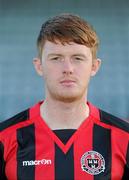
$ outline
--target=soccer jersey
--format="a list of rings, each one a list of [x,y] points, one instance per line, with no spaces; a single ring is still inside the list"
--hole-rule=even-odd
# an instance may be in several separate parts
[[[0,180],[75,180],[114,180],[129,179],[129,125],[128,123],[105,112],[99,109],[90,103],[88,103],[90,111],[89,117],[85,119],[78,129],[66,130],[51,130],[40,115],[40,106],[42,101],[34,106],[22,112],[10,119],[0,123]]]

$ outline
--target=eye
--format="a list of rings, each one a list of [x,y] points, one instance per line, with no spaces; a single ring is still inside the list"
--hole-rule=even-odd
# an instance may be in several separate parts
[[[49,59],[55,61],[60,60],[60,57],[56,56],[57,57],[52,57]]]
[[[75,55],[74,60],[79,61],[83,61],[84,59],[84,58],[77,56],[76,57]]]

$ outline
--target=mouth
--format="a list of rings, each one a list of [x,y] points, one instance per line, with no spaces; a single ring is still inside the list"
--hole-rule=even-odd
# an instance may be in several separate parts
[[[75,84],[76,82],[77,81],[67,79],[65,80],[60,81],[61,84],[65,86],[71,86]]]

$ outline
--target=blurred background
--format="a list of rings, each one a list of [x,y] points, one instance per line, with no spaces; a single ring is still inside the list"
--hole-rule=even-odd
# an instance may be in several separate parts
[[[47,1],[39,0],[0,0],[0,122],[31,106],[40,100],[44,98],[44,94],[42,78],[38,77],[33,67],[32,60],[37,55],[36,40],[42,23],[49,17],[65,12],[78,14],[91,23],[96,30],[100,38],[100,46],[98,54],[98,57],[102,59],[102,64],[101,69],[97,75],[97,76],[92,79],[89,90],[89,95],[88,99],[97,106],[104,110],[124,119],[129,119],[129,0],[69,0],[45,0]]]

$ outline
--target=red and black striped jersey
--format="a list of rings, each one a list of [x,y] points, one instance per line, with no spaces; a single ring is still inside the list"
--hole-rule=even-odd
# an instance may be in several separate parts
[[[128,123],[97,108],[90,103],[88,103],[90,111],[89,117],[85,120],[77,130],[64,130],[54,131],[50,129],[40,115],[40,103],[22,112],[10,119],[0,123],[0,180],[74,180],[114,180],[129,179],[129,125]],[[62,140],[62,133],[65,139]]]

